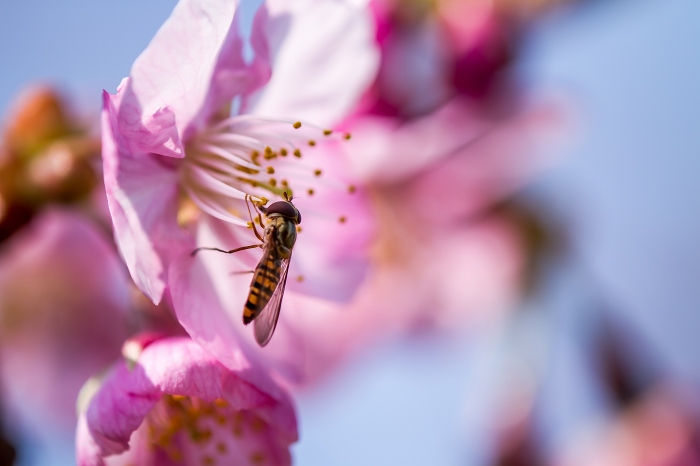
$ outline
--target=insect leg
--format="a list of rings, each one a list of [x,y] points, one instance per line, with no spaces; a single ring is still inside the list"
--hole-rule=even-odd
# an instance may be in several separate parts
[[[251,212],[250,207],[249,201],[250,195],[246,194],[245,199],[251,223],[255,235],[261,242],[265,242],[264,241],[262,237],[258,231],[256,226]],[[258,217],[260,225],[262,226],[262,220],[260,214],[258,213]],[[255,205],[253,202],[254,207],[255,209]],[[259,212],[257,210],[256,208],[256,212]]]
[[[229,254],[244,250],[258,247],[262,247],[262,244],[251,245],[237,248],[230,250],[223,250],[218,248],[208,247],[200,247],[195,249],[191,254],[193,258],[199,251],[204,250],[211,250]]]

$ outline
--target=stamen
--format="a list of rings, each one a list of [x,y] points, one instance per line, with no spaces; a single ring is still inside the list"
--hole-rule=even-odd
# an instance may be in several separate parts
[[[338,217],[340,218],[338,219],[341,224],[346,222],[346,220],[347,220],[345,216],[340,216],[342,217]]]
[[[190,189],[186,188],[187,193],[198,206],[201,210],[210,215],[226,222],[238,225],[245,226],[247,222],[239,218],[234,217],[228,212],[222,209],[221,207],[212,205],[199,196]]]
[[[214,124],[199,134],[186,148],[186,156],[181,166],[182,191],[196,206],[200,211],[227,222],[252,228],[244,209],[240,210],[240,201],[263,190],[280,197],[286,192],[292,197],[293,186],[305,186],[309,197],[315,194],[320,185],[334,185],[335,189],[347,189],[352,192],[355,187],[349,188],[328,177],[321,179],[322,170],[295,161],[302,158],[300,146],[307,144],[312,147],[318,144],[318,138],[337,134],[338,140],[343,134],[305,124],[302,131],[302,122],[287,122],[244,115],[231,117]],[[293,154],[294,159],[279,159]],[[276,177],[281,173],[287,176],[283,179]],[[261,163],[263,159],[269,163]]]
[[[351,138],[351,133],[347,132],[349,133],[345,133],[343,137],[344,137],[345,140],[350,140]]]
[[[349,185],[348,188],[348,192],[351,193],[351,194],[356,192],[356,187],[353,185]]]
[[[228,160],[241,166],[247,167],[251,169],[257,169],[257,166],[236,155],[232,152],[215,145],[204,142],[199,142],[192,149],[195,151],[200,152],[203,154],[209,153],[217,155],[226,160]]]
[[[201,186],[205,186],[208,191],[239,199],[244,199],[246,194],[246,193],[229,185],[216,177],[209,171],[208,171],[196,165],[191,167],[188,174],[196,179],[195,182]]]

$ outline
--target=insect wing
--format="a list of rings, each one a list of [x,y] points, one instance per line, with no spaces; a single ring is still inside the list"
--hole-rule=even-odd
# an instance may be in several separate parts
[[[260,314],[254,321],[254,331],[256,340],[260,346],[265,346],[270,340],[276,327],[280,312],[281,305],[284,294],[291,256],[281,260],[280,269],[279,282],[272,295]]]

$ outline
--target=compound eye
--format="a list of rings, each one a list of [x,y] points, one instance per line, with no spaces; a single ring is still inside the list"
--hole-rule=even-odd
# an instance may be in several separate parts
[[[284,217],[292,219],[296,219],[298,212],[296,208],[288,201],[276,201],[269,206],[266,211],[266,215],[274,214],[278,214]]]
[[[295,209],[297,214],[297,222],[295,223],[300,224],[301,222],[301,218],[302,220],[301,213],[297,210],[299,209]]]

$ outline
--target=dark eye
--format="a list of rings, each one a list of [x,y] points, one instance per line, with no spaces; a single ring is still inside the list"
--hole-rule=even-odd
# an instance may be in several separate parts
[[[266,215],[274,214],[278,214],[285,217],[292,219],[296,219],[298,214],[297,210],[290,202],[286,201],[276,201],[269,206],[266,210]]]
[[[294,210],[297,210],[297,222],[295,223],[300,224],[301,222],[301,213],[296,209]]]

